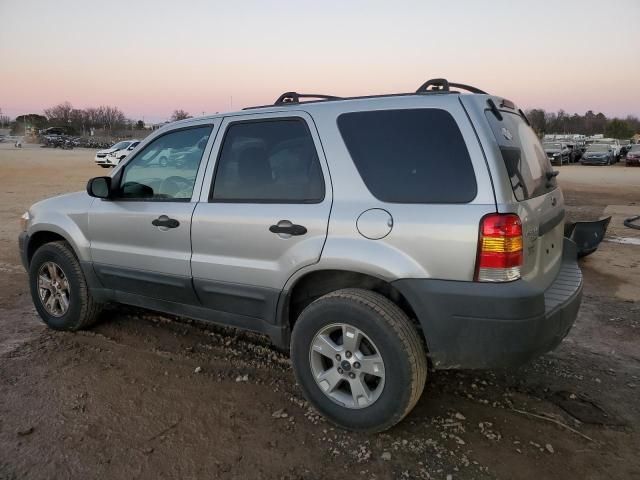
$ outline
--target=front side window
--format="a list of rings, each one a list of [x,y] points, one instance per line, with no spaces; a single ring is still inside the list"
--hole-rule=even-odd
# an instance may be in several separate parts
[[[324,184],[323,177],[314,143],[306,123],[300,119],[284,119],[280,120],[253,121],[233,123],[227,129],[217,164],[213,191],[211,197],[212,201],[254,203],[319,203],[324,197]]]
[[[192,196],[196,175],[210,134],[213,126],[203,126],[170,132],[157,138],[143,148],[124,168],[119,190],[118,197],[124,199],[138,199],[162,201],[189,201]]]

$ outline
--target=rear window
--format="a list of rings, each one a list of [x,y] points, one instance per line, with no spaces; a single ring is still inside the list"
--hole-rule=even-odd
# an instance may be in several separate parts
[[[339,116],[338,127],[350,154],[366,186],[375,197],[381,201],[395,203],[468,203],[476,197],[477,187],[475,175],[467,147],[455,121],[449,113],[440,109],[411,109],[407,110],[387,110],[346,113]]]
[[[542,195],[557,187],[555,178],[547,179],[547,173],[553,170],[543,147],[535,133],[519,114],[501,111],[503,119],[500,120],[488,109],[485,113],[501,152],[510,180],[514,195],[519,202]]]

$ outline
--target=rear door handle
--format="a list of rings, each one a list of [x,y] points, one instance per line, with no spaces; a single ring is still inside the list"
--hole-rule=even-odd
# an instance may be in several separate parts
[[[271,225],[268,230],[273,233],[280,234],[286,234],[290,235],[295,236],[303,235],[307,233],[307,228],[301,225],[293,224],[287,220],[281,220],[275,225]]]
[[[166,215],[162,215],[156,219],[152,221],[152,225],[159,227],[172,228],[176,228],[181,224],[178,220],[170,218]]]

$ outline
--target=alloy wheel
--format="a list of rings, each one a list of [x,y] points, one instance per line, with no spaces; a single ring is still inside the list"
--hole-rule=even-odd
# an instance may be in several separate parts
[[[379,350],[372,340],[361,330],[351,325],[344,323],[335,323],[322,328],[314,337],[310,346],[309,358],[313,377],[321,391],[335,403],[350,409],[360,409],[368,407],[377,401],[383,390],[385,382],[385,365]]]
[[[68,279],[61,267],[53,261],[49,261],[42,264],[38,272],[37,283],[38,281],[38,291],[40,300],[46,311],[51,315],[57,317],[61,317],[68,311],[70,303],[70,288]]]

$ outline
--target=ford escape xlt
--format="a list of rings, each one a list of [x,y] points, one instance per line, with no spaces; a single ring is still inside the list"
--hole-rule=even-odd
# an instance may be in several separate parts
[[[308,96],[289,91],[273,105],[173,123],[148,136],[109,176],[90,179],[87,190],[35,203],[24,216],[20,244],[35,306],[45,322],[54,329],[75,330],[91,326],[104,302],[117,302],[266,333],[278,347],[289,349],[296,377],[307,398],[326,418],[345,428],[375,432],[389,428],[410,412],[424,390],[428,359],[434,369],[516,366],[555,347],[567,334],[577,315],[583,287],[574,244],[563,237],[565,203],[546,153],[522,112],[511,102],[471,87],[440,80],[425,82],[416,93],[349,98],[314,95],[315,100],[301,101]],[[182,151],[181,165],[160,161],[165,151]]]

